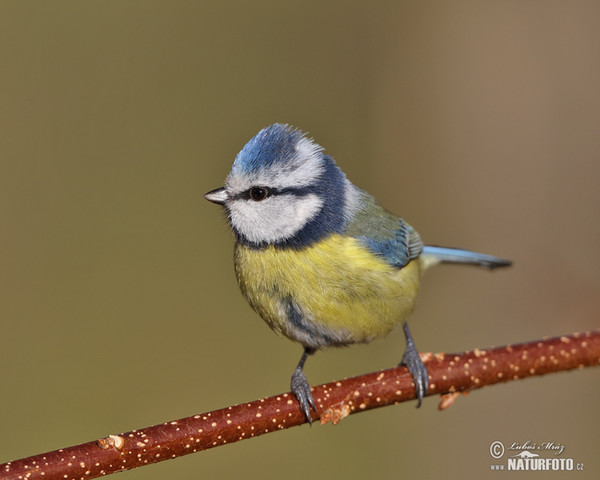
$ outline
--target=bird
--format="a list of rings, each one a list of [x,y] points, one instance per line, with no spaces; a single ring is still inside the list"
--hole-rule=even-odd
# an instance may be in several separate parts
[[[309,383],[303,371],[307,358],[321,349],[365,343],[384,336],[402,322],[406,345],[400,364],[407,367],[413,379],[418,408],[430,385],[427,369],[418,352],[406,321],[413,310],[422,272],[437,264],[444,263],[473,265],[493,269],[511,265],[512,261],[468,250],[424,244],[416,230],[404,220],[380,206],[372,195],[354,185],[322,147],[302,131],[287,124],[275,123],[259,131],[237,154],[224,185],[205,194],[206,199],[223,207],[234,236],[234,269],[240,289],[250,305],[273,331],[302,345],[303,352],[291,378],[290,387],[306,420],[312,422],[311,410],[317,412]]]

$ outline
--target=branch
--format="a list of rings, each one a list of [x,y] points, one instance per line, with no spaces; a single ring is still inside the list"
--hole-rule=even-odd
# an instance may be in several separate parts
[[[306,422],[291,392],[279,395],[117,435],[0,465],[0,480],[34,479],[55,480],[69,478],[82,478],[89,479],[169,459],[302,424]],[[484,350],[477,349],[460,354],[422,354],[430,376],[429,395],[441,395],[440,410],[449,407],[459,393],[498,383],[556,372],[592,366],[600,365],[600,330]],[[347,415],[414,399],[414,384],[406,368],[398,367],[313,387],[313,394],[318,413],[312,415],[323,423],[331,422],[335,424]]]

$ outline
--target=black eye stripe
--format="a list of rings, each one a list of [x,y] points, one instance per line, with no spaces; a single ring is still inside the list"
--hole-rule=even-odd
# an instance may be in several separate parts
[[[289,194],[297,196],[305,196],[314,193],[313,189],[309,187],[290,187],[282,189],[281,189],[276,192],[279,194]]]
[[[280,189],[262,186],[257,185],[237,194],[232,197],[234,200],[239,199],[247,200],[251,200],[258,201],[253,198],[251,193],[253,189],[259,188],[267,191],[268,193],[261,199],[264,200],[270,196],[281,195],[292,195],[300,197],[308,195],[314,192],[312,188],[308,187],[288,187]]]

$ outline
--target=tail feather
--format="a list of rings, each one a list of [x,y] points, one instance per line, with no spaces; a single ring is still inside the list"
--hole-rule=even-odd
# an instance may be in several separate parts
[[[421,255],[431,256],[439,262],[448,263],[469,264],[483,267],[493,269],[500,267],[506,267],[512,265],[512,261],[503,259],[493,256],[456,248],[433,246],[428,245],[423,247]]]

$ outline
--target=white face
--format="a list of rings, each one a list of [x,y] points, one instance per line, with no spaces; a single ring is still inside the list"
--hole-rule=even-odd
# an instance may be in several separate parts
[[[322,208],[323,202],[317,195],[311,194],[299,196],[292,194],[274,194],[260,201],[256,201],[250,198],[237,198],[227,202],[232,226],[239,233],[253,243],[272,243],[281,241],[291,238],[305,226]]]
[[[225,187],[229,198],[226,203],[230,216],[232,227],[239,233],[253,243],[273,243],[291,238],[316,216],[323,206],[323,200],[316,195],[311,193],[295,194],[285,189],[300,189],[315,184],[323,173],[324,168],[321,156],[321,147],[302,137],[296,146],[296,158],[300,161],[288,163],[284,168],[277,164],[253,173],[242,172],[234,168],[227,179]],[[248,192],[252,187],[266,187],[283,193],[275,193],[262,200],[254,200],[247,195],[241,196],[244,192]]]

